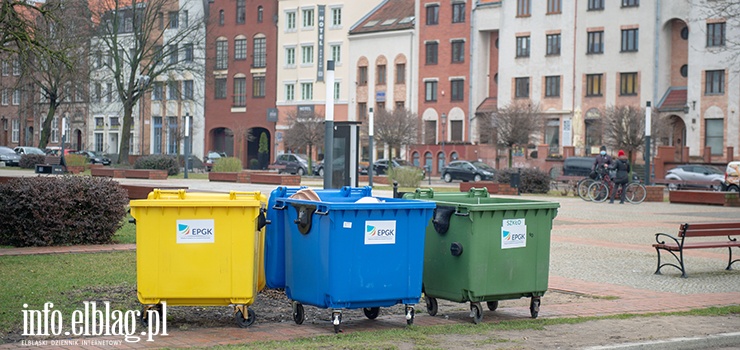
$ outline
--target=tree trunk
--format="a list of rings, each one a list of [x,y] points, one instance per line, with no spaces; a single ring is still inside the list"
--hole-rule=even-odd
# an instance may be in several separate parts
[[[38,147],[43,150],[47,147],[50,138],[51,130],[51,126],[56,110],[58,103],[56,103],[56,99],[49,99],[49,110],[42,124],[42,129],[40,134],[39,145]],[[59,127],[61,128],[61,124]]]
[[[508,168],[512,168],[513,160],[513,146],[509,146],[508,149]]]
[[[119,154],[117,164],[128,165],[129,163],[129,155],[130,151],[129,147],[129,143],[131,131],[131,127],[133,120],[132,114],[133,110],[133,104],[125,103],[124,106],[124,112],[123,123],[121,127],[120,139]]]

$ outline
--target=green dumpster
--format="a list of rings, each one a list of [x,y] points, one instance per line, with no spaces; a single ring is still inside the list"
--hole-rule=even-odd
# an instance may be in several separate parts
[[[486,189],[473,189],[465,193],[435,193],[431,190],[417,189],[415,193],[406,193],[403,198],[433,201],[437,204],[432,220],[427,227],[423,271],[423,289],[429,314],[433,316],[437,314],[437,298],[458,302],[471,302],[471,316],[476,324],[481,321],[483,312],[481,302],[486,302],[489,310],[495,310],[498,306],[498,301],[531,297],[530,309],[531,315],[535,319],[539,313],[540,299],[548,288],[551,224],[556,215],[559,203],[553,202],[490,197]]]

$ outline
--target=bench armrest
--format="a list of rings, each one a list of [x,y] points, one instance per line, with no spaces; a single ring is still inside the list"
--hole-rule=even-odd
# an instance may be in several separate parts
[[[665,241],[660,239],[662,237],[666,237],[669,239],[674,241],[677,246],[681,246],[681,245],[678,239],[675,237],[669,234],[661,233],[656,233],[655,236],[656,242],[659,244],[665,244]]]

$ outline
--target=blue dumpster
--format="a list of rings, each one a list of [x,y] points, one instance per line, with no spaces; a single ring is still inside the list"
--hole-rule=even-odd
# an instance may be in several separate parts
[[[267,220],[272,223],[266,226],[264,255],[266,284],[269,288],[285,288],[285,235],[286,231],[283,216],[286,211],[272,210],[276,202],[280,198],[287,198],[293,195],[299,191],[308,188],[304,186],[300,187],[288,187],[280,186],[271,192],[268,202]],[[372,188],[368,186],[355,188],[345,187],[338,189],[313,190],[322,200],[329,200],[332,198],[350,198],[355,201],[363,197],[368,197],[372,195]]]
[[[286,270],[286,296],[293,301],[293,315],[295,323],[302,324],[304,317],[303,304],[332,309],[332,322],[337,333],[341,322],[341,309],[362,309],[368,318],[373,319],[378,316],[380,307],[387,307],[399,304],[406,304],[406,318],[408,325],[413,323],[413,305],[420,300],[426,223],[431,219],[436,204],[432,202],[389,198],[369,198],[356,203],[356,198],[335,196],[319,201],[314,201],[291,198],[277,198],[274,210],[284,211]]]

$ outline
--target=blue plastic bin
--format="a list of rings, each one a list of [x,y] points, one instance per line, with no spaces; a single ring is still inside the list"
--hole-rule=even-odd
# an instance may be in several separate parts
[[[289,198],[278,198],[273,210],[282,210],[286,230],[286,295],[293,301],[294,321],[299,324],[303,322],[304,314],[302,304],[333,309],[332,318],[335,331],[339,331],[342,309],[362,308],[368,318],[373,319],[378,316],[379,308],[405,303],[407,324],[413,324],[413,306],[421,296],[424,242],[426,226],[433,214],[436,204],[432,202],[387,198],[377,198],[381,203],[356,203],[356,198],[335,196],[318,202]]]
[[[284,216],[287,211],[276,210],[272,210],[277,200],[281,198],[287,198],[299,191],[308,187],[288,187],[280,186],[271,192],[268,202],[267,220],[272,223],[266,226],[265,236],[265,247],[264,252],[266,285],[270,288],[285,288],[285,235],[286,233]],[[338,189],[313,190],[322,200],[332,200],[332,198],[346,198],[354,202],[360,198],[372,196],[372,188],[368,186],[359,188],[345,187]]]

